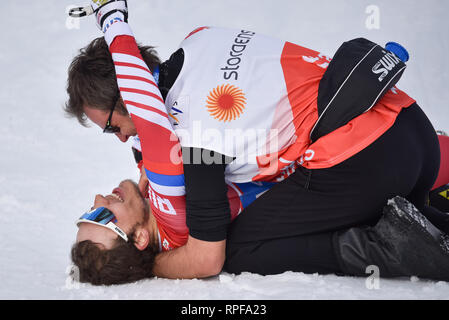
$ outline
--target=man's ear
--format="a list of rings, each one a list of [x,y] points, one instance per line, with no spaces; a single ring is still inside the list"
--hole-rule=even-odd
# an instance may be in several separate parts
[[[142,251],[146,249],[150,241],[150,236],[149,231],[143,228],[139,228],[135,233],[134,242],[134,244],[138,250]]]

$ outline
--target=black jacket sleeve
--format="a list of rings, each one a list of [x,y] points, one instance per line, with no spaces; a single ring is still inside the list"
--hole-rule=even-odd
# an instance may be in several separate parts
[[[224,172],[226,164],[233,160],[215,152],[197,148],[182,148],[183,157],[186,195],[186,222],[191,236],[197,239],[205,241],[218,241],[225,240],[228,226],[231,219],[229,202],[227,196],[227,187]]]

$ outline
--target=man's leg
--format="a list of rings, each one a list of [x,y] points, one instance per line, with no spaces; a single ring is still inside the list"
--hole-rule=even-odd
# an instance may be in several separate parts
[[[444,184],[444,181],[449,182],[449,176],[446,169],[449,159],[449,140],[444,136],[435,136],[432,131],[433,129],[429,121],[421,121],[415,129],[416,134],[413,138],[420,145],[424,146],[423,149],[426,155],[433,155],[440,154],[440,158],[433,156],[425,157],[421,169],[420,176],[413,190],[406,198],[415,205],[418,210],[435,226],[449,235],[449,212],[441,212],[440,208],[429,206],[429,193],[431,189]],[[418,109],[417,114],[421,113],[420,118],[426,117],[422,111]]]
[[[286,271],[291,271],[309,273],[332,274],[343,274],[338,262],[333,245],[334,231],[325,233],[288,237],[243,243],[231,243],[227,242],[227,259],[225,263],[225,271],[236,274],[247,271],[265,275],[282,273]]]
[[[330,235],[335,231],[363,225],[374,225],[379,219],[387,200],[397,195],[405,197],[411,196],[411,200],[418,207],[423,207],[425,197],[415,196],[420,188],[429,181],[431,186],[437,174],[422,169],[425,164],[430,168],[439,160],[439,153],[435,151],[436,134],[427,118],[418,106],[414,105],[402,111],[393,127],[369,147],[342,163],[329,169],[311,170],[300,168],[289,178],[275,186],[242,212],[230,227],[227,244],[227,261],[224,268],[232,272],[251,271],[258,272],[261,265],[272,263],[267,271],[277,273],[287,270],[315,272],[339,270],[336,260]],[[314,237],[318,245],[314,248],[311,244]],[[297,253],[302,259],[292,259]],[[423,174],[429,175],[424,179]]]

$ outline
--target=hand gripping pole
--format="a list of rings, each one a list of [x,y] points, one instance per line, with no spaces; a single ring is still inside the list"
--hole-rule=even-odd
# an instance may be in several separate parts
[[[69,16],[74,18],[78,18],[90,15],[94,13],[94,11],[91,5],[87,5],[89,6],[82,7],[78,7],[70,9],[68,15],[69,13]]]

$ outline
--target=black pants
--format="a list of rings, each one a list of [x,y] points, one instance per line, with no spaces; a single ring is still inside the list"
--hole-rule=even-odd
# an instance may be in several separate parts
[[[245,271],[263,274],[274,274],[290,271],[313,273],[341,273],[332,245],[332,237],[335,231],[363,225],[374,225],[379,219],[387,200],[397,195],[403,196],[415,205],[432,223],[441,228],[448,228],[447,215],[426,205],[429,191],[437,177],[440,159],[439,143],[434,129],[426,116],[418,105],[414,105],[402,110],[392,128],[367,148],[340,164],[328,169],[307,170],[301,167],[287,179],[275,186],[243,211],[232,224],[229,230],[227,240],[227,259],[225,265],[225,270],[232,273],[239,273]]]

